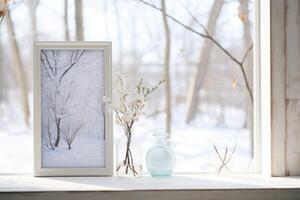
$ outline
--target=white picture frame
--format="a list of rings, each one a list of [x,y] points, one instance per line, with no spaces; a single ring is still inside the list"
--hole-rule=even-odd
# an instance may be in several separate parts
[[[33,50],[34,79],[34,169],[34,176],[109,176],[113,175],[112,113],[106,104],[102,100],[96,99],[103,102],[101,109],[102,114],[95,113],[90,117],[90,113],[84,114],[88,109],[84,106],[96,105],[94,96],[100,97],[104,96],[111,98],[112,93],[111,46],[111,42],[35,42]],[[65,102],[71,104],[69,98],[62,98],[62,94],[68,90],[67,81],[71,85],[67,96],[74,96],[73,104],[77,106],[76,114],[70,112],[74,109],[69,105],[66,109]],[[51,66],[55,66],[56,73],[48,74],[46,65]],[[73,70],[74,66],[68,72],[67,69],[76,61],[77,72]],[[87,121],[88,117],[98,119],[100,123]],[[97,63],[100,63],[99,70],[103,70],[102,79],[98,77],[102,76],[97,70]],[[55,127],[58,121],[63,122],[56,130],[61,130],[55,132]],[[64,87],[57,86],[59,81],[64,82]],[[85,143],[76,150],[75,146],[81,143]],[[101,90],[101,84],[94,84],[102,80],[103,85]],[[84,88],[93,83],[93,88]],[[81,122],[79,121],[85,121],[82,126],[78,126]],[[87,91],[92,91],[91,95],[87,95]],[[70,141],[75,148],[70,148]],[[90,154],[95,156],[88,160]],[[65,113],[69,112],[68,116],[64,118]],[[103,137],[101,141],[100,137],[101,132]],[[47,144],[46,135],[49,135]],[[85,70],[80,71],[80,66]],[[58,113],[55,118],[53,113]],[[58,139],[59,145],[55,146]],[[84,55],[86,60],[82,62]],[[84,145],[87,149],[83,151]],[[46,148],[52,147],[50,151]],[[96,111],[99,108],[94,106]],[[69,74],[66,76],[65,70]],[[53,84],[49,81],[53,79]],[[80,91],[85,91],[81,95]],[[88,96],[91,100],[86,100]],[[77,86],[74,90],[73,85]],[[104,151],[101,156],[102,148]],[[93,127],[99,127],[94,130]],[[95,86],[99,88],[99,92]],[[101,119],[101,115],[105,115]],[[98,150],[100,149],[98,158]],[[86,85],[83,80],[86,80]]]

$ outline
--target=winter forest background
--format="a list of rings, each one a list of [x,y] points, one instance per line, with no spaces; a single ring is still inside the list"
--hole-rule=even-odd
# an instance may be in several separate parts
[[[27,172],[32,170],[32,56],[31,46],[33,41],[100,41],[111,40],[113,44],[113,71],[120,71],[125,74],[130,86],[135,84],[141,76],[151,85],[163,77],[168,81],[151,97],[147,115],[136,124],[135,132],[144,144],[145,153],[153,141],[152,133],[157,129],[165,128],[169,130],[176,149],[177,157],[176,172],[216,172],[221,163],[214,145],[221,156],[233,154],[228,165],[232,173],[254,171],[255,161],[253,154],[253,125],[252,121],[253,111],[253,55],[252,51],[254,8],[254,0],[144,0],[84,0],[22,0],[10,2],[9,11],[0,26],[0,143],[0,171],[5,172]],[[123,134],[118,127],[114,127],[116,140]],[[208,33],[210,37],[202,37]]]
[[[104,122],[104,107],[102,99],[104,95],[104,64],[103,51],[99,50],[53,50],[41,49],[41,95],[42,157],[42,167],[105,167],[105,145]]]

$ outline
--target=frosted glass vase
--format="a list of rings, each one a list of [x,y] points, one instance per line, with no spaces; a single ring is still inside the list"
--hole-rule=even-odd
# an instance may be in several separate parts
[[[130,137],[127,133],[127,135],[120,138],[117,143],[116,150],[116,174],[117,176],[130,177],[138,177],[141,175],[142,169],[143,153],[142,149],[142,145],[140,141],[131,135]]]
[[[155,139],[155,143],[152,148],[151,147],[147,153],[146,160],[146,164],[148,172],[154,177],[171,176],[174,170],[175,166],[176,157],[171,142],[167,139],[167,134],[163,133],[156,133],[155,135],[154,133]]]

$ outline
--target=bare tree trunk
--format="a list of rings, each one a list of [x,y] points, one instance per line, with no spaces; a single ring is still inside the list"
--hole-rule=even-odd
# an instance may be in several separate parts
[[[137,17],[133,16],[129,19],[131,19],[131,28],[130,32],[131,36],[130,40],[131,46],[131,51],[132,61],[130,62],[131,66],[126,69],[125,68],[123,69],[128,71],[126,72],[131,75],[129,76],[132,77],[130,81],[135,83],[136,82],[138,81],[139,67],[140,62],[140,58],[138,52],[138,47],[136,43],[136,37],[137,39],[136,30],[136,18]]]
[[[109,11],[108,3],[107,0],[103,0],[103,10],[104,18],[105,28],[104,33],[105,31],[105,36],[106,40],[110,40],[111,39],[109,25],[109,20],[107,16],[107,14]]]
[[[59,70],[57,64],[54,64],[49,62],[48,53],[51,53],[50,52],[42,50],[41,53],[41,59],[42,67],[44,67],[47,75],[48,77],[52,82],[56,88],[55,92],[54,93],[54,98],[51,94],[48,98],[51,104],[52,113],[54,116],[54,120],[53,120],[56,126],[56,136],[55,147],[58,147],[61,137],[61,124],[62,118],[61,116],[65,114],[66,111],[62,112],[59,112],[60,116],[58,116],[57,107],[57,102],[56,100],[57,96],[61,96],[62,95],[58,92],[63,86],[62,82],[63,84],[64,77],[74,69],[77,65],[76,65],[85,54],[87,50],[77,50],[74,52],[72,52],[69,58],[69,64],[65,66]],[[56,60],[60,58],[60,54],[55,50],[51,50],[52,58]],[[67,102],[68,104],[68,100],[70,97],[71,93],[67,95],[63,101],[64,103],[61,107],[65,108]],[[70,87],[70,92],[72,91]]]
[[[170,32],[167,18],[166,13],[166,7],[165,0],[161,0],[162,17],[163,21],[164,30],[165,36],[165,53],[164,64],[165,68],[164,72],[165,84],[166,104],[166,130],[170,137],[171,133],[171,120],[172,116],[171,107],[171,93],[170,74],[170,53],[171,47]]]
[[[187,105],[187,109],[186,122],[189,123],[195,117],[197,110],[198,112],[199,91],[203,83],[204,78],[208,67],[210,54],[213,46],[212,42],[208,40],[205,40],[201,50],[200,52],[200,56],[199,63],[197,67],[196,72],[192,78],[190,86],[188,90],[187,98],[186,101]],[[223,6],[224,2],[223,0],[215,0],[211,10],[210,13],[209,19],[206,28],[207,26],[207,31],[212,35],[214,34],[217,21],[218,18],[220,14],[222,6]]]
[[[64,24],[65,32],[64,30],[65,34],[65,39],[66,41],[70,41],[69,25],[68,14],[68,0],[64,0]]]
[[[5,84],[6,80],[4,74],[5,70],[4,72],[3,60],[2,45],[2,40],[1,40],[2,38],[0,33],[0,103],[5,101],[6,99],[6,92],[5,88],[6,86],[6,82]],[[0,29],[1,31],[1,26]]]
[[[36,41],[38,34],[36,24],[36,11],[38,6],[40,2],[40,0],[28,0],[29,14],[30,18],[31,28],[32,40],[35,41]]]
[[[29,120],[30,114],[28,98],[28,89],[26,80],[26,76],[24,71],[24,67],[22,63],[18,44],[17,42],[13,24],[11,17],[10,12],[8,12],[6,18],[7,30],[10,36],[10,42],[12,59],[14,63],[14,71],[17,84],[20,90],[21,97],[21,101],[23,110],[24,121],[27,126],[29,126]]]
[[[75,15],[76,31],[76,37],[77,41],[83,41],[84,39],[83,21],[83,11],[82,0],[74,0],[75,2]]]
[[[58,147],[60,140],[61,130],[60,126],[61,118],[58,118],[56,122],[56,126],[57,132],[56,130],[57,134],[57,137],[55,143],[55,147]]]
[[[27,4],[29,9],[29,13],[31,32],[31,36],[32,42],[37,41],[38,37],[37,23],[36,12],[37,9],[39,5],[40,1],[41,0],[27,0]],[[28,89],[30,91],[32,90],[32,86],[31,81],[28,81],[28,80],[32,80],[33,70],[32,65],[33,67],[33,63],[31,59],[30,62],[30,64],[26,67],[28,67],[26,71],[27,71],[27,74],[26,74]],[[32,49],[31,47],[31,52],[33,52]],[[31,46],[32,48],[32,45]]]
[[[52,150],[54,151],[54,147],[52,143],[52,138],[50,129],[49,120],[48,121],[47,130],[49,142],[49,144]]]
[[[114,8],[116,19],[117,28],[118,42],[118,68],[121,72],[123,69],[123,48],[122,41],[123,43],[122,34],[122,30],[120,21],[121,21],[119,9],[118,2],[117,0],[114,0]]]
[[[252,43],[251,30],[249,18],[249,10],[248,5],[249,1],[247,0],[240,0],[240,15],[239,13],[240,18],[244,25],[243,27],[244,35],[244,47],[246,48]],[[251,146],[250,148],[252,156],[254,156],[254,144],[253,123],[253,104],[251,103],[251,99],[247,98],[246,111],[246,128],[250,130],[251,131],[250,136]],[[253,62],[252,53],[249,53],[250,56],[248,58],[245,63],[244,67],[252,92],[253,90]],[[244,96],[248,97],[246,91]]]

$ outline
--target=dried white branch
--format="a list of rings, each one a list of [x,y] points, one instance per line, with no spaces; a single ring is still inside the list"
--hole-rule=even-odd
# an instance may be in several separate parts
[[[221,155],[218,150],[218,148],[214,145],[213,144],[214,149],[217,154],[217,155],[221,162],[221,164],[219,168],[217,173],[219,174],[224,167],[230,172],[231,172],[231,171],[227,164],[232,160],[233,154],[234,154],[236,150],[237,144],[235,144],[233,149],[229,157],[230,158],[227,158],[228,152],[228,147],[226,147],[225,152],[223,158]]]

